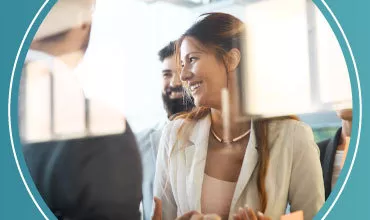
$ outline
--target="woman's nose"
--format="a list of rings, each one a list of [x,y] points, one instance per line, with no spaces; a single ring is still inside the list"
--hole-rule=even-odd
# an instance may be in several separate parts
[[[180,75],[181,82],[182,81],[186,81],[190,80],[193,75],[191,71],[190,72],[187,68],[183,67],[185,68],[182,68]]]

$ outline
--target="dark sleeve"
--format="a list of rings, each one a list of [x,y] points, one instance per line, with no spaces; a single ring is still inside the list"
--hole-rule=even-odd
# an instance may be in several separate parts
[[[330,141],[330,139],[326,139],[322,141],[317,143],[318,146],[320,151],[320,158],[321,166],[323,166],[323,164],[325,156],[326,149]]]
[[[109,138],[97,138],[78,146],[70,147],[63,153],[63,162],[57,165],[56,169],[61,173],[68,172],[67,176],[59,175],[58,179],[60,184],[56,183],[53,191],[55,194],[54,200],[60,197],[65,199],[54,203],[58,207],[62,207],[67,216],[73,216],[73,219],[87,219],[92,220],[96,219],[103,220],[140,219],[140,213],[139,208],[142,197],[142,169],[141,162],[135,139],[129,128],[123,135],[110,136]],[[66,181],[60,178],[71,178]],[[80,152],[75,152],[77,148]],[[72,162],[66,163],[68,160]]]
[[[336,133],[335,136],[330,139],[327,139],[323,141],[318,143],[318,145],[320,149],[320,160],[323,171],[323,175],[325,187],[325,198],[327,199],[329,196],[331,192],[332,179],[333,171],[333,167],[335,158],[335,154],[340,141],[341,133],[341,128],[339,128]]]

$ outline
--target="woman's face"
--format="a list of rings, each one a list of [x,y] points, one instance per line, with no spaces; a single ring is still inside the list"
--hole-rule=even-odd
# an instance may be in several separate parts
[[[195,105],[214,108],[221,109],[221,89],[227,87],[227,74],[225,65],[221,60],[217,59],[215,53],[204,47],[197,39],[190,37],[185,37],[181,44],[180,50],[181,64],[182,64],[181,79],[189,90],[194,99]]]

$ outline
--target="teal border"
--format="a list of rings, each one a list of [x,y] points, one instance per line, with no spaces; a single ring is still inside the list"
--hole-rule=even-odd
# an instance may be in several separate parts
[[[370,184],[369,171],[369,135],[366,135],[368,130],[369,121],[366,121],[369,112],[367,102],[369,92],[365,84],[370,79],[365,77],[369,75],[369,56],[370,49],[369,45],[370,29],[367,24],[370,19],[368,11],[370,7],[369,1],[363,0],[352,1],[346,0],[319,0],[314,1],[323,13],[331,26],[340,44],[347,63],[351,83],[353,103],[353,118],[352,137],[345,165],[336,185],[326,203],[315,218],[327,217],[327,219],[370,219],[370,212],[369,207],[370,197],[369,188]],[[347,47],[341,34],[332,17],[327,13],[326,4],[336,15],[337,19],[348,39],[349,47]],[[350,51],[355,59],[356,65],[351,65]],[[330,213],[325,213],[330,209]],[[352,51],[348,50],[352,47]]]
[[[56,219],[56,218],[45,203],[38,191],[31,177],[23,156],[21,143],[19,135],[18,120],[18,100],[13,97],[18,97],[19,85],[24,62],[32,40],[42,22],[56,2],[56,0],[45,0],[35,14],[24,35],[16,56],[13,67],[12,75],[10,81],[8,105],[8,111],[9,129],[10,139],[12,146],[14,158],[21,178],[26,189],[34,204],[44,219]]]
[[[350,75],[353,98],[353,112],[354,116],[353,123],[352,137],[358,136],[368,128],[366,118],[366,113],[368,108],[365,104],[365,94],[370,91],[363,86],[361,90],[361,83],[359,79],[364,83],[370,80],[370,68],[367,66],[370,62],[369,44],[370,38],[368,21],[370,21],[369,16],[365,20],[365,15],[370,7],[369,1],[363,0],[354,1],[348,0],[327,0],[328,5],[333,9],[349,40],[351,45],[355,45],[352,52],[358,61],[358,65],[359,76],[357,81],[355,67],[352,63],[350,52],[340,31],[333,18],[325,7],[325,1],[315,0],[315,3],[320,9],[331,26],[340,44],[345,57]],[[356,218],[366,219],[370,219],[369,202],[370,194],[369,189],[370,185],[369,170],[369,149],[369,143],[366,136],[356,140],[352,138],[348,154],[348,159],[353,157],[352,163],[347,159],[337,185],[328,200],[315,218],[320,219],[324,217],[337,196],[339,196],[337,202],[333,207],[332,211],[327,215],[327,219],[352,219]],[[18,133],[18,126],[17,115],[18,104],[13,98],[18,96],[19,83],[15,83],[10,91],[9,97],[14,101],[10,103],[11,122],[12,128],[9,132],[13,131],[14,143],[14,151],[19,161],[19,166],[23,173],[25,181],[40,207],[45,213],[45,218],[50,218],[55,219],[37,191],[26,167],[22,153]],[[19,82],[23,63],[30,44],[39,26],[57,0],[46,0],[47,4],[36,20],[25,39],[23,48],[20,48],[20,56],[15,68],[13,82]],[[4,210],[10,215],[0,214],[0,219],[40,219],[44,217],[40,215],[27,216],[25,213],[16,210],[27,210],[30,214],[29,204],[27,198],[20,202],[18,207],[12,207],[16,203],[9,198],[13,211],[9,210]],[[27,3],[27,0],[20,1],[16,0],[19,4],[21,2],[27,5],[43,3],[39,0],[32,0],[32,3]],[[344,14],[352,6],[349,4],[356,5],[352,8],[358,11],[358,14]],[[362,91],[363,99],[362,101],[356,94]],[[347,185],[341,190],[348,174]],[[19,15],[20,19],[27,19],[27,15]],[[13,174],[9,174],[9,178],[17,181]],[[362,28],[366,29],[363,33],[357,32]],[[354,158],[356,154],[356,147],[358,147],[358,153],[357,158]],[[362,109],[359,103],[363,101],[364,105]],[[349,177],[349,170],[353,168],[351,175]],[[363,110],[363,118],[359,117]],[[29,10],[33,9],[35,7],[30,7]],[[23,196],[17,195],[18,198]],[[357,25],[362,27],[354,27]]]
[[[351,173],[357,154],[361,131],[362,107],[362,101],[361,86],[359,80],[357,64],[347,37],[338,20],[333,12],[325,1],[326,0],[316,0],[314,2],[329,23],[341,47],[343,55],[344,55],[349,73],[352,93],[353,105],[353,123],[351,136],[351,140],[345,163],[336,185],[324,205],[314,219],[326,219],[337,202],[340,198],[343,190],[347,183]]]

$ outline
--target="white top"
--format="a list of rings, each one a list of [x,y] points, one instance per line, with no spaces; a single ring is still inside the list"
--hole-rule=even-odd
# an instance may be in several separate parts
[[[342,166],[341,166],[343,158],[344,152],[343,150],[337,150],[336,153],[333,166],[332,184],[332,189],[333,189],[336,183],[342,169]]]
[[[201,205],[203,214],[217,214],[223,219],[227,219],[230,211],[230,207],[236,185],[236,182],[230,182],[218,179],[204,174],[204,177],[202,189]]]
[[[305,219],[312,219],[322,206],[325,200],[322,173],[319,150],[314,139],[312,129],[302,122],[294,120],[276,120],[268,124],[269,137],[268,144],[270,153],[269,164],[266,178],[267,204],[265,215],[270,217],[274,220],[285,214],[287,203],[291,205],[291,212],[303,210]],[[192,210],[202,212],[202,204],[201,200],[209,137],[211,122],[210,114],[204,118],[193,123],[193,127],[188,132],[184,140],[178,138],[178,131],[182,123],[190,123],[180,119],[169,122],[163,131],[159,147],[154,185],[154,195],[159,197],[162,201],[163,220],[172,220]],[[247,146],[242,165],[231,203],[228,219],[233,220],[232,216],[242,207],[246,205],[253,209],[260,210],[260,203],[257,186],[258,174],[258,155],[254,130],[252,126],[249,142]]]

